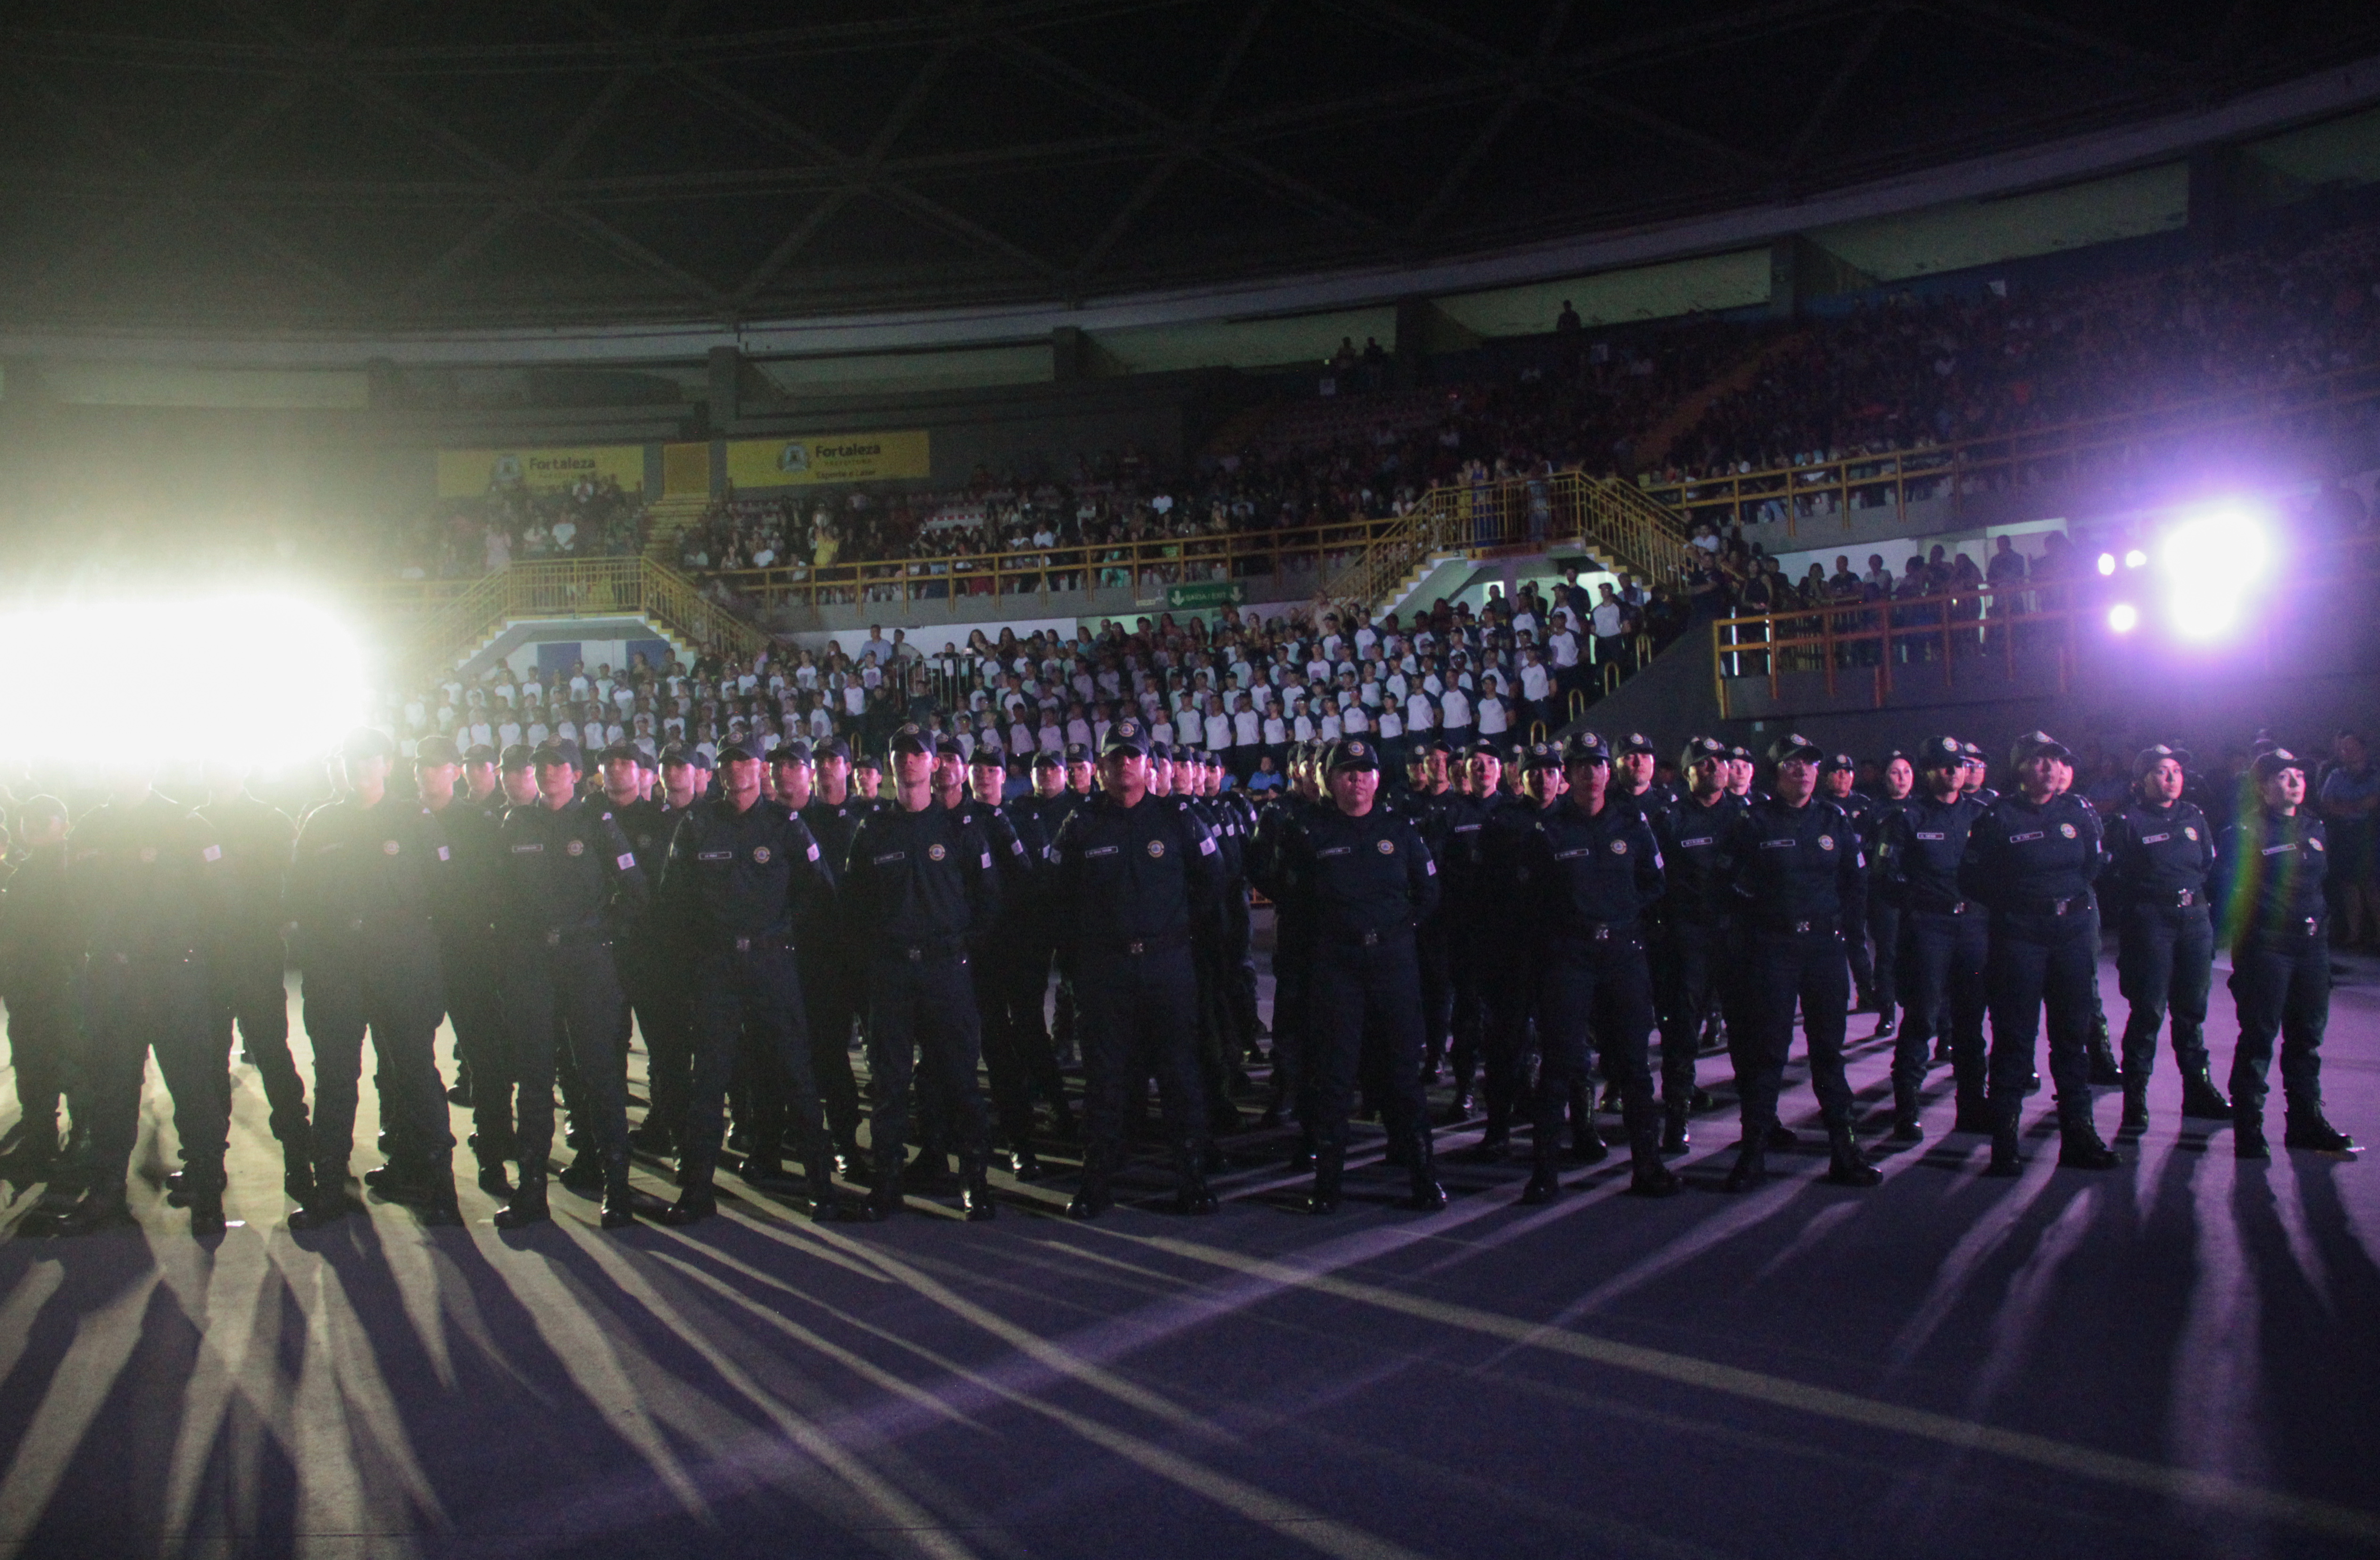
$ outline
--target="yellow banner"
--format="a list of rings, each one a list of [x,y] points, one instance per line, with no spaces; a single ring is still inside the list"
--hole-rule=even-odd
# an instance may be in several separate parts
[[[642,445],[444,450],[437,452],[438,495],[442,497],[472,497],[496,487],[523,486],[542,491],[571,486],[583,477],[592,479],[610,478],[631,495],[642,496],[645,480],[645,451]]]
[[[729,481],[740,490],[903,478],[925,479],[931,476],[929,433],[920,430],[799,436],[785,439],[729,442],[726,446],[726,470]]]

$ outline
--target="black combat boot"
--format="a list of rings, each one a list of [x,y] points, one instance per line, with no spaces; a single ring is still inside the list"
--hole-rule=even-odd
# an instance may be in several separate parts
[[[1879,1007],[1877,1023],[1871,1035],[1872,1039],[1887,1038],[1893,1034],[1897,1026],[1897,1016],[1895,1007],[1889,1005]]]
[[[1729,1192],[1742,1192],[1756,1187],[1766,1178],[1765,1157],[1768,1140],[1766,1131],[1748,1131],[1739,1140],[1735,1159],[1725,1177],[1722,1187]]]
[[[2122,1099],[2123,1103],[2119,1130],[2119,1136],[2137,1137],[2148,1129],[2149,1122],[2146,1096],[2147,1080],[2145,1077],[2127,1073],[2124,1080]]]
[[[1449,1104],[1440,1116],[1440,1126],[1460,1126],[1471,1119],[1475,1107],[1475,1100],[1469,1087],[1459,1082]]]
[[[47,1223],[48,1233],[61,1237],[74,1237],[91,1234],[116,1225],[132,1224],[132,1217],[123,1187],[92,1188],[70,1207],[60,1213]]]
[[[1008,1152],[1008,1169],[1013,1177],[1022,1183],[1037,1182],[1046,1177],[1047,1172],[1029,1141],[1026,1141]]]
[[[2243,1103],[2235,1094],[2231,1115],[2235,1155],[2238,1160],[2263,1161],[2270,1159],[2261,1103],[2253,1104]]]
[[[524,1161],[514,1195],[494,1214],[493,1223],[501,1229],[518,1229],[547,1221],[550,1217],[547,1189],[548,1175],[542,1163],[533,1165]]]
[[[710,1217],[717,1212],[713,1164],[710,1156],[690,1155],[680,1164],[678,1181],[680,1191],[676,1201],[661,1215],[661,1223],[674,1227],[688,1227]]]
[[[968,1222],[988,1222],[997,1217],[997,1206],[990,1192],[987,1163],[979,1158],[964,1158],[961,1164],[961,1200],[964,1216]]]
[[[1427,1213],[1443,1210],[1447,1205],[1447,1195],[1438,1177],[1432,1136],[1427,1124],[1416,1127],[1411,1140],[1409,1170],[1410,1188],[1405,1206],[1412,1211]]]
[[[1682,1189],[1678,1176],[1662,1163],[1663,1113],[1650,1098],[1629,1104],[1625,1110],[1633,1175],[1626,1194],[1642,1197],[1667,1197]]]
[[[619,1150],[605,1158],[600,1224],[605,1229],[625,1228],[636,1223],[635,1195],[630,1183],[630,1157],[624,1144]]]
[[[2095,1087],[2115,1087],[2122,1082],[2122,1074],[2108,1036],[2103,1016],[2089,1041],[2089,1082]]]
[[[318,1159],[312,1168],[312,1194],[288,1220],[292,1228],[302,1230],[323,1227],[362,1209],[362,1205],[346,1191],[346,1164]]]
[[[223,1235],[228,1226],[223,1200],[224,1178],[221,1169],[192,1171],[185,1187],[189,1215],[192,1237],[203,1239]]]
[[[1535,1158],[1530,1177],[1520,1196],[1519,1201],[1524,1206],[1542,1206],[1557,1200],[1561,1193],[1558,1167],[1551,1156],[1539,1155]]]
[[[583,1196],[599,1194],[605,1184],[605,1168],[601,1152],[589,1147],[577,1151],[573,1159],[557,1178],[561,1187]]]
[[[1889,1134],[1891,1140],[1903,1143],[1913,1143],[1923,1140],[1925,1134],[1920,1119],[1921,1105],[1918,1086],[1896,1080],[1893,1085],[1894,1105],[1894,1121]]]
[[[1085,1152],[1082,1185],[1066,1208],[1067,1217],[1078,1220],[1095,1219],[1113,1206],[1106,1153],[1095,1143]]]
[[[2318,1100],[2290,1101],[2286,1110],[2284,1146],[2288,1149],[2344,1155],[2355,1152],[2353,1140],[2328,1124]]]
[[[2206,1065],[2184,1071],[2184,1089],[2182,1114],[2185,1118],[2222,1121],[2232,1116],[2231,1105],[2223,1093],[2212,1081]]]
[[[1998,1130],[1992,1113],[1985,1100],[1962,1093],[1957,1098],[1955,1116],[1951,1130],[1956,1133],[1993,1136]]]
[[[1882,1173],[1869,1163],[1858,1146],[1849,1124],[1828,1127],[1830,1164],[1825,1179],[1835,1185],[1862,1188],[1874,1188],[1881,1183]]]
[[[1688,1152],[1691,1140],[1690,1130],[1691,1100],[1664,1103],[1659,1152],[1670,1156]]]
[[[2010,1179],[2021,1175],[2023,1163],[2020,1142],[2019,1116],[2014,1109],[2004,1114],[1995,1111],[1991,1133],[1992,1141],[1990,1160],[1983,1173],[1986,1176]]]
[[[1196,1216],[1211,1215],[1218,1211],[1219,1203],[1207,1180],[1203,1165],[1204,1152],[1195,1140],[1177,1145],[1174,1157],[1177,1188],[1172,1208],[1176,1213]]]
[[[1780,1121],[1773,1121],[1767,1129],[1764,1145],[1767,1150],[1779,1151],[1791,1149],[1798,1145],[1800,1141],[1799,1134]]]
[[[284,1156],[284,1194],[303,1206],[312,1194],[314,1176],[312,1136],[310,1124],[302,1116],[279,1134]]]
[[[1333,1214],[1340,1210],[1345,1150],[1343,1139],[1335,1139],[1317,1144],[1314,1156],[1314,1181],[1304,1201],[1305,1212],[1320,1215]]]

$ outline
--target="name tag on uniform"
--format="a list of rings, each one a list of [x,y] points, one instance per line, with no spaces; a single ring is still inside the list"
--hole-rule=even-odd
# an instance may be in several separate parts
[[[732,861],[736,854],[731,850],[700,851],[697,858],[698,861],[706,862],[720,861]]]
[[[541,843],[531,843],[528,844],[516,844],[511,847],[513,854],[525,854],[542,853],[543,847]]]
[[[876,865],[883,865],[904,861],[905,858],[905,851],[894,851],[884,854],[874,856],[871,862]]]
[[[1322,849],[1317,852],[1318,859],[1328,859],[1347,855],[1352,852],[1352,847],[1342,846]]]
[[[2155,835],[2142,836],[2140,843],[2143,845],[2150,845],[2166,842],[2173,837],[2168,832]]]
[[[1086,859],[1094,859],[1113,856],[1120,853],[1120,847],[1111,845],[1087,849],[1084,853]]]
[[[1593,856],[1592,847],[1580,847],[1571,850],[1557,852],[1553,858],[1557,860],[1568,860]]]
[[[2046,831],[2033,831],[2011,835],[2008,843],[2014,844],[2040,840],[2046,838]]]
[[[1477,823],[1456,824],[1451,832],[1460,833],[1475,832],[1482,826]]]
[[[1781,839],[1768,839],[1761,842],[1760,848],[1764,849],[1779,848],[1794,848],[1800,844],[1799,840],[1794,838],[1785,838]]]
[[[2280,845],[2263,848],[2262,855],[2266,856],[2295,851],[2298,847],[2293,843]]]
[[[1943,832],[1928,832],[1919,831],[1914,837],[1918,840],[1923,841],[1940,842],[1946,840],[1947,835]]]

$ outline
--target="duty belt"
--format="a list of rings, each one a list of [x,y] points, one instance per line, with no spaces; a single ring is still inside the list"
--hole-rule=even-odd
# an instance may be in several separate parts
[[[1764,919],[1756,923],[1762,930],[1792,934],[1806,934],[1817,931],[1832,932],[1836,929],[1829,917],[1801,919]]]
[[[2160,908],[2184,908],[2204,904],[2206,899],[2203,892],[2191,889],[2181,889],[2174,892],[2169,901],[2161,902]]]
[[[2007,907],[2010,913],[2057,916],[2063,917],[2087,908],[2090,902],[2087,896],[2076,896],[2065,897],[2032,899],[2013,902]]]
[[[783,932],[753,935],[742,935],[722,939],[718,945],[718,951],[743,954],[758,951],[791,951],[793,945],[791,939]]]
[[[1912,908],[1919,913],[1956,916],[1962,916],[1970,913],[1973,907],[1973,901],[1962,898],[1953,899],[1937,899],[1930,902],[1919,903]]]
[[[1402,921],[1386,928],[1367,929],[1359,933],[1357,941],[1360,945],[1366,947],[1376,947],[1384,942],[1413,931],[1414,927],[1412,921]]]
[[[881,950],[881,957],[914,963],[952,961],[964,957],[967,947],[961,939],[917,944],[892,944]]]
[[[1097,945],[1100,951],[1133,957],[1141,957],[1148,954],[1188,945],[1190,938],[1186,931],[1178,930],[1144,938],[1110,940]]]

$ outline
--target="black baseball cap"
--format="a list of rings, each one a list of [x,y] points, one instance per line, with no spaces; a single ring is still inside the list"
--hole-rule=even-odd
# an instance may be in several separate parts
[[[1616,751],[1621,756],[1637,754],[1658,757],[1658,751],[1650,738],[1641,732],[1631,732],[1619,742]]]
[[[1822,762],[1827,757],[1822,748],[1798,733],[1791,733],[1776,740],[1768,750],[1768,759],[1774,764],[1795,759],[1803,760],[1815,763]]]
[[[1050,750],[1038,750],[1031,760],[1031,767],[1036,770],[1046,768],[1062,768],[1066,762],[1072,762],[1072,755],[1082,746],[1078,744],[1068,747],[1066,758]],[[1088,753],[1084,749],[1086,759]]]
[[[1003,748],[1000,744],[990,742],[982,742],[978,744],[968,761],[972,766],[995,766],[1005,767],[1007,757]]]
[[[1527,745],[1520,750],[1518,757],[1521,767],[1530,770],[1562,768],[1560,750],[1552,743],[1537,742]]]
[[[1136,720],[1126,719],[1115,723],[1109,728],[1102,745],[1102,756],[1121,753],[1146,756],[1150,752],[1150,742],[1145,726]]]
[[[716,751],[719,763],[735,762],[751,762],[759,760],[760,756],[756,745],[742,740],[732,740],[721,745]]]
[[[1852,754],[1837,753],[1825,760],[1820,766],[1821,775],[1836,773],[1856,773],[1856,762]]]
[[[1729,757],[1729,750],[1726,745],[1707,736],[1697,736],[1689,737],[1682,753],[1680,768],[1690,772],[1695,764],[1709,760],[1726,761]]]
[[[2046,755],[2070,762],[2073,755],[2066,746],[2042,730],[2035,729],[2018,737],[2012,745],[2010,763],[2019,766],[2032,758]]]
[[[921,727],[912,722],[898,727],[892,734],[888,744],[888,752],[894,754],[905,752],[930,754],[935,750],[933,741]]]
[[[2294,770],[2303,774],[2307,769],[2305,763],[2287,749],[2274,746],[2259,753],[2252,762],[2252,772],[2258,781],[2268,779],[2285,771]]]
[[[539,767],[565,765],[577,769],[581,767],[581,755],[577,744],[567,739],[554,739],[540,745],[531,756],[531,762]]]
[[[632,743],[624,741],[607,746],[600,755],[599,762],[608,762],[617,760],[626,760],[641,766],[646,762],[644,753]]]
[[[1978,765],[1985,765],[1987,761],[1979,744],[1970,741],[1961,741],[1960,747],[1964,761]]]
[[[489,744],[481,743],[473,745],[462,752],[462,762],[468,764],[494,763],[498,756],[496,750]]]
[[[416,763],[425,765],[437,765],[460,762],[461,759],[452,739],[440,734],[420,738],[417,746]]]
[[[1928,737],[1920,743],[1913,763],[1921,770],[1955,769],[1963,767],[1967,759],[1965,747],[1955,737],[1945,735]]]
[[[1727,756],[1732,761],[1750,762],[1754,762],[1754,755],[1748,749],[1740,745],[1729,747]]]
[[[665,767],[673,765],[688,766],[696,764],[698,761],[694,751],[684,742],[674,741],[662,748],[658,760],[659,766]]]
[[[831,736],[815,744],[812,750],[814,760],[821,762],[830,759],[840,759],[847,762],[852,760],[852,754],[847,743],[840,736]]]
[[[2135,780],[2144,778],[2162,762],[2169,760],[2180,765],[2185,764],[2187,754],[2166,744],[2159,743],[2142,750],[2136,756],[2133,767]]]
[[[1377,746],[1361,737],[1342,739],[1330,748],[1325,767],[1328,773],[1378,771],[1379,765]]]
[[[795,738],[780,742],[771,753],[770,761],[772,764],[808,766],[814,764],[813,751],[806,739]]]
[[[1592,730],[1573,733],[1563,748],[1563,760],[1565,766],[1579,764],[1609,764],[1613,756],[1602,737]]]
[[[955,757],[965,760],[966,756],[966,749],[953,733],[939,733],[933,738],[933,751],[936,757]]]
[[[525,744],[516,743],[506,746],[503,750],[499,768],[507,772],[528,769],[536,762],[536,751]]]
[[[1088,745],[1082,743],[1069,743],[1064,750],[1062,762],[1066,765],[1093,762],[1093,753]],[[1049,757],[1045,750],[1044,757]],[[1037,764],[1041,761],[1037,759]]]

